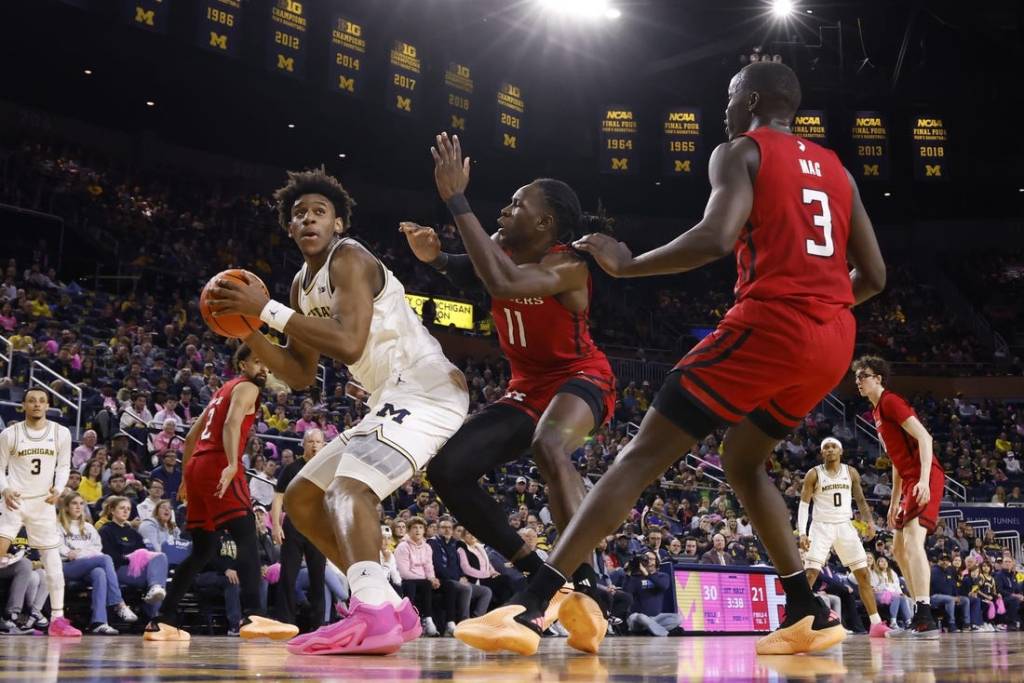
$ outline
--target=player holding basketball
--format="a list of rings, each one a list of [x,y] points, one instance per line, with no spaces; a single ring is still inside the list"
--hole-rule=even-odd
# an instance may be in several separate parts
[[[47,392],[39,388],[29,388],[23,398],[24,421],[14,424],[0,432],[0,492],[4,505],[0,519],[0,558],[5,557],[21,527],[25,527],[30,545],[39,551],[44,568],[51,606],[51,621],[47,631],[50,636],[74,637],[83,635],[64,615],[64,579],[63,566],[59,551],[61,540],[57,524],[56,504],[68,481],[70,470],[72,438],[69,429],[46,419],[49,402]]]
[[[813,596],[804,574],[784,499],[762,465],[775,447],[843,376],[853,354],[855,323],[850,307],[873,296],[884,287],[885,270],[872,227],[853,181],[834,153],[790,133],[790,124],[802,98],[795,72],[780,63],[759,62],[746,66],[730,82],[726,119],[729,141],[715,149],[710,161],[711,195],[701,223],[666,245],[635,258],[624,244],[604,235],[588,235],[574,243],[614,277],[632,277],[678,273],[698,268],[735,250],[739,274],[734,305],[717,328],[684,357],[669,374],[637,434],[587,496],[543,568],[532,577],[528,589],[512,598],[519,614],[489,614],[474,620],[489,627],[490,634],[471,643],[484,649],[508,649],[528,655],[540,644],[537,624],[551,598],[599,541],[619,525],[642,492],[695,443],[717,428],[727,426],[723,457],[725,472],[780,575],[787,599],[786,617],[777,631],[757,641],[759,654],[789,654],[821,650],[840,642],[846,634],[838,619]],[[569,632],[587,632],[598,642],[602,637],[599,608],[588,597],[564,601],[558,617]]]
[[[192,536],[192,553],[177,568],[158,616],[147,625],[143,636],[146,641],[189,641],[191,635],[178,628],[177,605],[196,577],[220,551],[220,532],[227,529],[237,546],[237,568],[244,617],[238,634],[244,639],[269,638],[280,640],[293,637],[299,631],[295,626],[275,621],[260,615],[260,565],[257,534],[248,483],[240,459],[259,406],[260,392],[267,379],[266,367],[247,345],[241,344],[234,354],[233,364],[239,375],[218,389],[186,437],[183,455],[184,481],[178,497],[188,496],[186,527]]]
[[[860,595],[870,619],[870,637],[883,638],[890,630],[880,619],[867,567],[867,558],[861,539],[852,523],[852,500],[856,499],[863,523],[867,526],[865,541],[874,538],[875,530],[871,510],[864,496],[858,471],[852,467],[840,462],[843,450],[840,440],[829,436],[820,443],[823,464],[810,469],[805,476],[798,511],[797,528],[800,548],[806,552],[804,565],[809,585],[813,586],[823,566],[834,548],[842,564],[852,571],[857,582]],[[814,512],[809,534],[807,530],[810,503],[813,498]]]
[[[584,483],[568,456],[615,411],[615,380],[607,358],[590,337],[588,319],[591,295],[591,280],[587,264],[565,244],[578,231],[603,227],[604,219],[582,213],[576,193],[565,183],[552,179],[538,179],[516,191],[509,205],[503,209],[493,238],[486,233],[463,195],[469,182],[469,158],[463,160],[459,139],[441,134],[434,149],[436,187],[452,213],[469,254],[442,254],[435,230],[407,222],[400,227],[418,259],[436,267],[458,284],[476,284],[478,276],[491,296],[491,312],[503,352],[512,365],[507,394],[472,417],[442,449],[428,467],[428,478],[453,514],[477,536],[510,560],[520,571],[533,573],[544,563],[509,524],[504,509],[477,483],[482,475],[531,451],[550,490],[551,511],[557,527],[563,530],[585,496]],[[572,577],[574,582],[595,587],[598,578],[589,564],[582,564]]]
[[[421,634],[420,619],[410,602],[399,597],[380,563],[381,531],[376,506],[423,466],[462,425],[468,412],[468,394],[464,375],[446,359],[438,342],[429,334],[407,302],[403,286],[387,268],[360,243],[348,237],[353,200],[337,180],[320,170],[289,174],[289,183],[276,192],[280,222],[302,252],[305,263],[292,282],[290,307],[268,299],[258,283],[222,283],[211,291],[211,307],[218,312],[257,316],[289,339],[281,348],[256,331],[245,340],[279,378],[295,389],[313,384],[320,354],[345,362],[353,379],[370,394],[370,412],[359,424],[337,437],[308,462],[285,492],[284,507],[294,526],[347,575],[353,597],[348,618],[290,641],[289,650],[298,654],[387,654]]]
[[[887,518],[889,527],[894,530],[893,551],[900,566],[909,591],[915,602],[915,613],[910,626],[904,631],[890,632],[889,638],[912,638],[929,640],[938,638],[940,633],[930,605],[930,567],[924,547],[926,535],[935,531],[945,484],[945,475],[933,453],[933,438],[917,417],[915,412],[902,396],[886,389],[884,385],[891,377],[890,364],[876,356],[861,356],[852,365],[858,391],[872,403],[874,420],[880,440],[892,462],[893,490]]]

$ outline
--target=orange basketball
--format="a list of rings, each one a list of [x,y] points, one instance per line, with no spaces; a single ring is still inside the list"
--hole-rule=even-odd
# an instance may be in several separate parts
[[[258,276],[249,271],[240,269],[230,269],[221,272],[211,278],[204,287],[200,297],[199,306],[202,317],[209,328],[219,335],[232,338],[245,338],[254,331],[258,330],[262,324],[258,316],[254,317],[234,314],[215,317],[210,309],[208,298],[212,286],[220,279],[235,280],[245,283],[255,280],[269,297],[269,293],[266,286]]]

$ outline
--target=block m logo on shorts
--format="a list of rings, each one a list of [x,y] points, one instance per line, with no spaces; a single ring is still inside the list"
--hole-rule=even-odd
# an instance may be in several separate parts
[[[501,398],[505,399],[509,399],[518,402],[523,402],[526,398],[526,394],[522,392],[514,391],[509,391]]]
[[[385,403],[381,410],[375,414],[379,417],[391,417],[393,421],[399,424],[402,424],[404,419],[410,415],[411,415],[410,411],[403,409],[396,409],[391,403]]]

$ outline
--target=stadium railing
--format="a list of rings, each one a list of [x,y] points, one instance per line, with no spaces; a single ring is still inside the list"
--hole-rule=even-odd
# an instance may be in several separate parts
[[[0,352],[0,358],[5,364],[6,368],[4,372],[5,377],[10,378],[11,376],[13,364],[13,346],[9,339],[3,336],[0,336],[0,342],[4,350]]]
[[[40,361],[33,361],[30,369],[29,386],[42,389],[75,412],[75,429],[72,437],[76,441],[80,438],[81,430],[83,395],[82,389],[72,381],[48,367]],[[50,382],[58,380],[69,386],[76,396],[76,400],[69,399],[50,387]],[[39,374],[53,378],[47,381],[38,378]]]

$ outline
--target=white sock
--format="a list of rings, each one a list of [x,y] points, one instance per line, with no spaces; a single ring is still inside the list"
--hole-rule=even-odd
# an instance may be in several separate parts
[[[65,584],[63,572],[63,565],[57,547],[40,551],[43,566],[45,571],[47,587],[49,592],[51,608],[51,617],[55,619],[64,617],[64,594]]]
[[[881,623],[881,619],[877,612],[869,615],[869,620],[871,625],[873,625]]]
[[[389,603],[397,608],[402,600],[390,583],[387,572],[379,563],[370,561],[361,561],[353,564],[346,573],[352,596],[369,605],[378,605]]]

